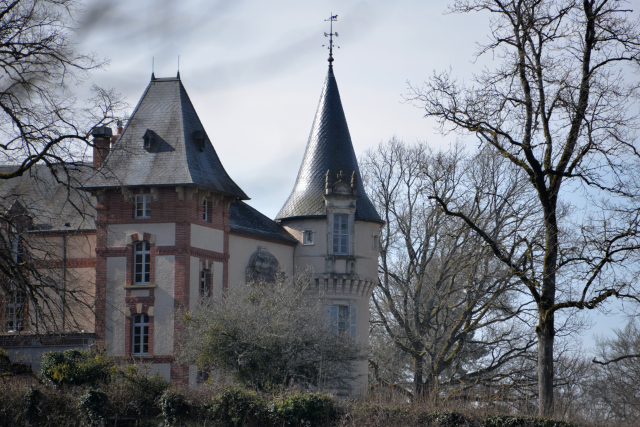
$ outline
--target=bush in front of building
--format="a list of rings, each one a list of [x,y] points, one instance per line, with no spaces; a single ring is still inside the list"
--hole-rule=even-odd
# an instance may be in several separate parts
[[[52,384],[58,387],[62,387],[66,385],[95,385],[109,380],[112,370],[113,364],[109,357],[100,352],[72,349],[61,352],[47,352],[42,355],[41,376],[43,380]]]
[[[270,408],[275,422],[272,424],[282,426],[308,426],[331,425],[340,417],[341,411],[335,398],[325,393],[303,393],[297,392],[286,396],[282,399],[276,399],[271,403]]]

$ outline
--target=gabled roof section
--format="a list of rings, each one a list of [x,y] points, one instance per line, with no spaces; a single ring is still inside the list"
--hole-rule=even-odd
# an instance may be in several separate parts
[[[242,199],[249,198],[229,176],[222,165],[213,146],[206,136],[206,132],[179,78],[152,78],[121,135],[100,169],[83,187],[90,189],[129,186],[193,185]]]
[[[95,219],[96,214],[95,205],[95,199],[87,193],[79,189],[80,183],[84,182],[92,172],[91,164],[78,164],[50,165],[36,164],[21,176],[5,180],[0,180],[0,211],[4,217],[10,218],[25,215],[31,217],[29,232],[57,232],[92,231],[96,230]],[[0,172],[11,172],[19,166],[0,166]]]
[[[229,223],[231,232],[249,235],[264,239],[280,241],[289,245],[294,245],[299,242],[281,226],[252,207],[241,201],[236,201],[230,205],[230,214]]]
[[[332,66],[330,65],[318,106],[302,163],[292,192],[275,219],[281,220],[298,217],[313,217],[326,216],[326,208],[323,196],[325,190],[326,174],[328,169],[333,177],[342,170],[346,176],[351,176],[352,172],[356,171],[359,198],[356,205],[356,220],[383,222],[378,214],[364,190],[361,177],[342,105]]]

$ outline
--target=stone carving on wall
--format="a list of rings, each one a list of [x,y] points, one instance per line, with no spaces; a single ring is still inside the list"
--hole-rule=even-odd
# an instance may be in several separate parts
[[[258,281],[275,283],[280,268],[278,260],[271,254],[267,248],[258,245],[258,249],[250,256],[246,271],[246,282]]]

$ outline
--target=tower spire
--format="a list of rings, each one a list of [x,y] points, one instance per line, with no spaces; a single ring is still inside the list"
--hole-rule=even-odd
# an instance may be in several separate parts
[[[329,21],[330,23],[330,33],[324,33],[325,37],[329,36],[330,40],[328,46],[329,52],[330,50],[328,61],[331,67],[334,60],[332,52],[334,46],[333,41],[332,39],[334,35],[337,37],[339,36],[337,32],[333,32],[332,25],[333,22],[338,20],[337,19],[338,15],[335,15],[331,14],[329,19],[325,19],[325,21]],[[335,46],[339,48],[341,47],[337,46]]]

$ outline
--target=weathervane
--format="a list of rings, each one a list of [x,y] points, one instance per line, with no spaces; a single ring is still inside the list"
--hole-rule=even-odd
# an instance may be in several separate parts
[[[325,21],[330,21],[330,33],[324,33],[325,37],[330,37],[330,40],[327,48],[328,48],[330,52],[328,60],[328,61],[331,66],[334,59],[333,60],[332,50],[334,46],[332,38],[334,35],[337,37],[339,36],[337,32],[333,32],[332,27],[332,23],[337,20],[338,15],[333,15],[331,14],[329,19],[325,19]],[[340,45],[335,47],[340,48]],[[327,45],[322,45],[323,47]]]

